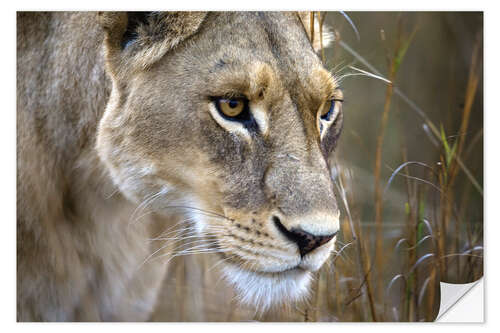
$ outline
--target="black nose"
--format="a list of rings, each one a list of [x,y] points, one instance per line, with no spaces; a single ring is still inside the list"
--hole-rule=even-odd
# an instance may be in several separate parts
[[[289,230],[284,226],[283,226],[278,217],[274,216],[273,220],[277,228],[290,240],[294,242],[298,245],[301,256],[304,257],[308,253],[331,240],[338,232],[328,235],[323,235],[317,236],[303,230],[299,229],[293,229]]]

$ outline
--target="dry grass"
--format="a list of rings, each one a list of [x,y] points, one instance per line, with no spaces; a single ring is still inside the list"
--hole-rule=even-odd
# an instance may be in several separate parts
[[[387,229],[384,225],[384,194],[381,174],[385,134],[388,122],[398,70],[409,47],[418,29],[418,24],[414,24],[410,33],[405,35],[401,15],[397,15],[396,36],[392,56],[387,51],[388,66],[387,85],[376,143],[374,174],[375,250],[373,264],[369,255],[373,240],[363,236],[362,222],[356,212],[356,194],[351,192],[356,186],[350,183],[354,179],[348,168],[336,170],[338,191],[344,205],[345,217],[344,226],[350,226],[349,230],[343,230],[344,244],[356,244],[350,250],[357,252],[353,257],[360,268],[357,273],[353,271],[350,262],[335,260],[334,290],[327,288],[318,292],[332,295],[337,301],[331,312],[336,313],[338,320],[433,321],[439,309],[439,281],[469,282],[482,276],[482,231],[463,227],[468,218],[465,207],[472,185],[482,197],[482,189],[474,176],[465,165],[463,151],[467,144],[466,136],[481,73],[481,60],[479,54],[482,44],[478,34],[472,52],[468,82],[464,93],[465,101],[462,111],[458,140],[450,147],[443,130],[431,132],[438,141],[440,163],[432,167],[424,163],[407,161],[404,137],[400,141],[403,164],[391,174],[386,190],[397,175],[405,177],[407,198],[405,206],[405,225],[402,237],[397,240],[391,252],[387,235]],[[457,211],[455,180],[462,171],[467,178],[460,211]],[[434,124],[422,109],[417,108],[427,126],[436,129]],[[419,177],[409,171],[416,167],[421,168]],[[396,265],[399,271],[388,274]],[[465,248],[459,247],[465,238]],[[347,281],[342,289],[342,281]],[[399,90],[400,97],[405,95]],[[345,311],[350,307],[352,311]]]

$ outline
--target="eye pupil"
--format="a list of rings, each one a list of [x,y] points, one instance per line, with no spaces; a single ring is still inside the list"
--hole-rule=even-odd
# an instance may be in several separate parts
[[[236,108],[239,104],[239,102],[235,100],[230,100],[228,104],[229,107],[232,108]]]

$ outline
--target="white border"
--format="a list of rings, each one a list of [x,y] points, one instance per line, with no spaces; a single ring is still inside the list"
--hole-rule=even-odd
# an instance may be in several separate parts
[[[134,10],[159,8],[180,9],[198,9],[227,10],[231,9],[250,10],[254,9],[281,10],[313,9],[318,10],[375,10],[379,11],[392,10],[402,11],[419,10],[431,11],[450,10],[485,11],[484,19],[485,27],[485,72],[484,76],[485,92],[485,223],[485,280],[487,294],[486,299],[485,325],[427,324],[423,327],[419,324],[341,324],[321,328],[326,330],[333,329],[353,329],[352,325],[361,326],[370,325],[370,331],[385,332],[389,329],[412,331],[449,329],[457,332],[496,327],[498,332],[499,315],[497,315],[496,296],[500,295],[498,285],[498,266],[494,259],[498,253],[499,222],[497,210],[499,194],[499,169],[500,163],[497,145],[500,141],[499,135],[498,84],[500,58],[498,36],[500,16],[497,12],[497,1],[431,1],[427,0],[413,1],[360,1],[350,0],[343,3],[339,1],[275,2],[256,0],[248,2],[220,1],[201,2],[139,1],[122,1],[113,3],[91,0],[76,3],[48,0],[42,1],[5,2],[0,12],[2,27],[2,94],[4,103],[2,127],[0,131],[3,157],[8,156],[1,164],[2,185],[1,196],[2,211],[4,218],[2,226],[1,261],[3,267],[1,277],[2,298],[0,312],[3,326],[6,331],[17,330],[30,330],[55,332],[59,330],[86,331],[90,329],[103,328],[103,324],[25,324],[15,324],[15,250],[16,246],[15,201],[15,47],[15,10],[68,10],[121,9]],[[160,324],[117,324],[120,331],[136,331],[139,325],[150,330],[164,331],[170,329],[179,330],[178,324],[171,324],[177,327],[171,327]],[[202,330],[234,331],[234,324],[205,324]],[[288,324],[279,324],[287,329],[303,330],[303,326]],[[247,324],[238,326],[238,330],[254,330],[257,326]],[[182,324],[197,330],[202,328],[195,324]],[[259,327],[271,328],[270,324],[259,324]]]

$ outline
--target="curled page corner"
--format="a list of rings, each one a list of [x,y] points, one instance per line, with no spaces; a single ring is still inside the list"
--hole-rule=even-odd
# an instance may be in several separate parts
[[[484,281],[482,277],[481,279],[467,284],[453,284],[440,282],[441,299],[439,312],[436,321],[441,322],[484,322],[483,305],[484,296],[483,287]]]

